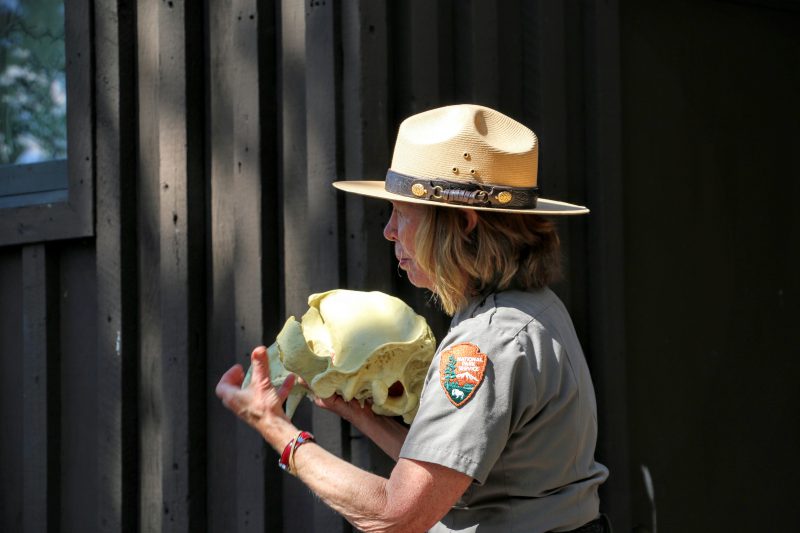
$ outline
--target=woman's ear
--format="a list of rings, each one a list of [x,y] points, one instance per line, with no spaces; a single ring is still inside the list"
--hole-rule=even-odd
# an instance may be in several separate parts
[[[478,215],[476,211],[469,209],[462,209],[461,211],[464,215],[466,223],[465,229],[467,234],[470,234],[474,230],[477,225],[478,219]]]

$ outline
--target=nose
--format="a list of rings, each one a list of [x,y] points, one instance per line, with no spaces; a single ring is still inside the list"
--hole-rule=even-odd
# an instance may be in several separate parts
[[[392,208],[392,212],[389,220],[383,230],[383,235],[386,240],[393,241],[397,241],[397,227],[396,212],[393,206]]]

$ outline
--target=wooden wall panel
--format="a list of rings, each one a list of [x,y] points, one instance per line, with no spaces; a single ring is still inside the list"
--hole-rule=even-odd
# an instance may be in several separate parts
[[[309,2],[306,11],[306,49],[305,64],[306,108],[306,141],[307,148],[306,177],[307,181],[304,230],[307,245],[305,260],[309,266],[302,286],[307,295],[340,287],[342,279],[339,244],[340,228],[337,191],[330,184],[338,178],[340,149],[339,128],[339,99],[340,95],[339,68],[336,51],[339,45],[339,9],[335,2]],[[311,423],[317,441],[330,452],[340,457],[349,454],[349,434],[346,430],[346,423],[337,416],[321,409],[313,409]],[[315,531],[325,530],[339,532],[350,528],[341,517],[315,498],[314,504],[313,527]]]
[[[468,53],[459,46],[454,46],[453,61],[456,65],[461,64],[468,68],[458,69],[468,73],[456,82],[459,89],[456,93],[459,101],[476,103],[494,108],[500,108],[500,88],[506,73],[501,71],[502,64],[500,60],[499,50],[501,45],[500,36],[506,33],[514,33],[499,25],[499,13],[502,7],[492,0],[472,0],[471,4],[463,7],[456,2],[454,17],[458,22],[458,12],[465,11],[469,18],[469,24],[462,25],[457,23],[456,28],[466,29],[470,35],[456,36],[454,42],[469,43]],[[511,113],[504,109],[507,115]],[[514,55],[519,56],[518,50]]]
[[[22,290],[22,263],[21,248],[0,248],[0,336],[0,418],[3,422],[3,438],[0,438],[0,481],[2,485],[2,498],[0,498],[0,531],[23,531],[23,471],[20,467],[23,463],[23,451],[22,444],[23,424],[22,411],[19,407],[23,398],[23,366],[21,362],[23,351]]]
[[[97,391],[99,383],[108,377],[97,372],[97,309],[95,245],[93,240],[78,240],[58,245],[58,302],[60,347],[57,352],[60,357],[60,461],[60,531],[97,531],[98,501],[99,496],[98,483],[98,400],[95,394],[87,394],[87,391]]]
[[[800,446],[800,366],[797,325],[800,314],[800,222],[795,208],[800,191],[799,124],[800,108],[800,4],[785,2],[690,2],[620,1],[623,101],[625,256],[626,369],[629,377],[629,453],[633,526],[652,524],[652,507],[642,479],[641,465],[647,465],[654,481],[659,531],[780,531],[794,528],[800,464],[794,459]],[[777,490],[750,490],[752,486],[781,488]]]
[[[140,389],[138,402],[140,459],[138,484],[141,496],[139,505],[140,527],[147,531],[160,531],[163,512],[162,506],[161,465],[161,431],[163,398],[161,388],[161,331],[159,266],[160,262],[160,221],[159,210],[160,194],[159,163],[160,149],[157,120],[159,67],[158,2],[137,2],[137,76],[138,94],[137,185],[137,240],[139,292],[138,296],[139,368]]]
[[[521,120],[530,126],[530,122],[523,113],[525,103],[530,96],[523,83],[526,50],[524,46],[524,38],[532,29],[525,24],[525,10],[532,3],[521,0],[506,0],[494,6],[496,10],[497,35],[496,54],[493,58],[487,57],[482,58],[483,62],[493,62],[497,64],[498,79],[497,100],[491,104],[500,108],[504,113],[510,116]],[[484,76],[483,71],[479,69],[475,77],[480,78]],[[482,39],[476,39],[476,46],[482,46]],[[477,102],[485,102],[480,95],[476,95]]]
[[[161,389],[161,463],[160,468],[162,531],[197,531],[205,524],[205,483],[204,454],[205,379],[204,336],[205,327],[203,245],[205,183],[203,169],[204,128],[203,92],[192,88],[202,87],[203,76],[202,63],[197,59],[202,50],[202,10],[192,10],[187,2],[158,3],[156,28],[159,45],[156,111],[140,108],[143,113],[155,112],[159,147],[158,173],[159,179],[159,217],[160,251],[159,274],[161,343],[160,348],[161,382],[151,383]]]
[[[305,6],[285,1],[281,7],[282,54],[280,75],[282,119],[282,185],[283,211],[282,216],[286,315],[300,315],[306,311],[308,295],[340,286],[341,278],[339,247],[339,212],[336,193],[329,184],[336,179],[340,165],[338,133],[339,105],[338,67],[335,52],[338,45],[339,8],[333,2],[311,2]],[[324,525],[332,531],[339,531],[349,527],[294,479],[288,479],[285,485],[284,530],[320,529]],[[340,419],[304,404],[297,412],[296,424],[312,430],[320,443],[333,453],[342,456],[346,451],[345,427]]]
[[[203,10],[189,10],[183,2],[143,2],[138,4],[138,53],[139,95],[138,207],[141,353],[140,366],[141,465],[140,469],[141,519],[144,529],[159,531],[196,530],[205,526],[205,359],[204,232],[205,208],[204,137]]]
[[[344,158],[341,179],[374,180],[383,179],[390,159],[394,133],[390,117],[389,84],[389,7],[385,1],[344,2],[341,7],[341,35],[343,54],[341,80],[342,115],[341,119],[344,150]],[[341,195],[344,206],[342,222],[345,226],[343,247],[346,262],[344,266],[347,286],[354,289],[391,291],[390,279],[394,266],[394,256],[389,245],[382,236],[382,230],[389,216],[389,203],[383,201],[368,199],[355,195]]]
[[[101,1],[96,3],[94,13],[96,67],[95,83],[96,134],[98,139],[95,162],[97,223],[96,228],[96,360],[88,368],[99,376],[96,387],[85,390],[84,394],[95,394],[97,409],[96,449],[97,465],[95,485],[97,498],[95,519],[97,531],[119,531],[124,528],[134,530],[138,528],[138,460],[137,363],[138,331],[136,321],[137,298],[135,204],[136,163],[135,158],[136,137],[134,68],[135,54],[135,15],[130,2]]]
[[[279,78],[281,51],[280,47],[279,2],[275,0],[261,0],[258,5],[258,15],[259,113],[260,135],[258,141],[261,156],[259,181],[261,188],[261,215],[260,234],[262,255],[258,260],[261,267],[260,275],[262,280],[261,305],[262,324],[260,342],[266,345],[271,344],[285,321],[284,304],[282,229],[281,192],[282,188],[281,135],[279,96],[281,92]],[[266,502],[261,504],[266,511],[265,526],[267,531],[281,531],[284,520],[283,483],[285,472],[272,466],[277,464],[278,455],[264,442]]]
[[[300,316],[307,308],[308,259],[307,254],[307,184],[306,180],[307,166],[306,121],[305,61],[306,45],[305,6],[301,3],[285,0],[280,3],[280,69],[279,73],[281,141],[281,186],[280,191],[282,204],[281,221],[281,248],[283,252],[282,270],[284,294],[284,314]],[[313,530],[314,498],[300,482],[293,478],[284,478],[283,485],[283,531]],[[294,422],[299,427],[311,428],[311,410],[304,401],[295,415]]]
[[[263,208],[264,188],[262,177],[274,173],[276,166],[263,152],[262,131],[269,131],[270,124],[262,115],[260,90],[268,81],[261,79],[262,53],[259,34],[273,24],[274,9],[271,2],[244,0],[233,2],[232,86],[232,129],[233,149],[232,189],[219,193],[229,195],[234,206],[233,219],[235,229],[232,270],[234,286],[233,296],[234,310],[235,360],[248,369],[251,350],[265,341],[264,322],[264,288],[278,282],[264,278]],[[237,456],[237,523],[241,531],[263,531],[269,522],[274,526],[280,523],[280,489],[273,484],[267,485],[266,471],[272,472],[267,458],[274,460],[273,455],[259,434],[240,422],[236,428]],[[274,89],[264,87],[265,91],[274,93]],[[274,70],[274,65],[267,65],[267,69]],[[274,189],[268,195],[275,196]]]
[[[602,488],[604,509],[613,510],[617,527],[623,530],[630,529],[630,491],[628,445],[628,383],[626,361],[624,300],[625,296],[624,225],[621,207],[623,203],[620,51],[619,28],[619,5],[617,1],[605,2],[596,1],[588,4],[585,14],[586,35],[584,44],[586,127],[584,180],[588,204],[592,206],[591,222],[587,228],[585,257],[589,268],[586,312],[590,315],[587,354],[596,384],[598,408],[600,413],[600,431],[598,441],[598,454],[614,474]]]
[[[283,274],[284,278],[285,312],[286,316],[301,313],[306,307],[306,288],[309,266],[305,255],[307,239],[306,223],[308,215],[306,202],[308,185],[306,179],[307,171],[306,116],[305,65],[306,43],[305,8],[297,2],[283,1],[280,8],[281,41],[280,100],[281,118],[281,167],[282,233],[281,247],[284,251]]]
[[[234,185],[233,127],[234,111],[234,52],[235,14],[232,1],[207,3],[209,67],[207,73],[208,95],[208,122],[207,153],[210,182],[209,216],[207,220],[208,311],[207,391],[213,391],[221,375],[236,362],[246,364],[244,356],[236,350],[234,275],[236,236]],[[246,531],[240,528],[239,519],[247,514],[238,508],[238,503],[252,491],[257,497],[264,494],[257,480],[252,486],[236,475],[242,445],[232,436],[237,434],[240,424],[212,393],[207,398],[207,467],[208,488],[206,498],[208,503],[207,530],[211,533]],[[252,478],[258,480],[259,469],[253,469]]]
[[[279,164],[276,158],[276,35],[274,2],[254,2],[244,1],[209,4],[209,68],[208,75],[209,123],[207,143],[210,173],[210,215],[207,226],[209,273],[209,340],[207,390],[212,391],[223,372],[236,362],[248,367],[252,347],[269,342],[280,326],[276,317],[281,314],[279,267],[278,217]],[[272,467],[277,458],[255,431],[237,420],[213,395],[209,395],[207,426],[209,531],[275,531],[281,528],[281,473]]]
[[[55,529],[60,517],[59,478],[59,416],[60,396],[59,366],[60,362],[58,331],[59,320],[56,302],[58,288],[56,272],[57,264],[51,251],[42,243],[22,247],[22,318],[23,322],[22,379],[23,395],[21,405],[23,424],[22,440],[23,456],[23,531],[30,532]]]
[[[452,5],[451,1],[437,2],[411,1],[391,2],[392,11],[389,20],[392,25],[390,40],[392,44],[391,64],[394,71],[392,76],[390,97],[393,102],[393,117],[398,123],[409,115],[447,103],[452,103],[453,66],[449,52],[450,48],[448,37],[453,37]]]

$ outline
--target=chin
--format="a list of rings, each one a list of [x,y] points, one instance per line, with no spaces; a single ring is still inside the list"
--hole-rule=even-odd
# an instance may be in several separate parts
[[[419,277],[408,274],[408,278],[410,283],[416,287],[422,289],[427,289],[432,291],[432,283],[427,278],[421,279]]]
[[[410,263],[404,266],[401,265],[401,269],[405,272],[407,278],[412,285],[418,288],[432,290],[433,284],[429,276],[421,272],[413,262],[408,262]]]

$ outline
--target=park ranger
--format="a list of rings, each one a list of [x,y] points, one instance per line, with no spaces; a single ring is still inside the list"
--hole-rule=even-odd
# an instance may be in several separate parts
[[[559,278],[559,242],[551,216],[587,214],[586,207],[540,198],[537,181],[538,139],[530,129],[495,110],[475,105],[455,105],[423,112],[404,121],[398,133],[392,163],[384,181],[346,181],[333,184],[343,191],[389,200],[394,208],[383,235],[393,243],[399,264],[413,285],[430,290],[445,312],[453,317],[449,332],[440,343],[427,374],[418,412],[410,427],[336,396],[315,401],[354,424],[397,462],[388,480],[361,470],[327,452],[286,418],[280,407],[293,383],[289,378],[278,390],[270,385],[267,357],[262,346],[252,352],[253,378],[248,388],[240,389],[244,371],[237,364],[223,376],[216,391],[226,405],[254,427],[282,456],[282,465],[361,531],[610,532],[608,522],[599,512],[598,486],[609,476],[606,468],[594,460],[597,426],[595,395],[585,359],[567,310],[548,286]]]

